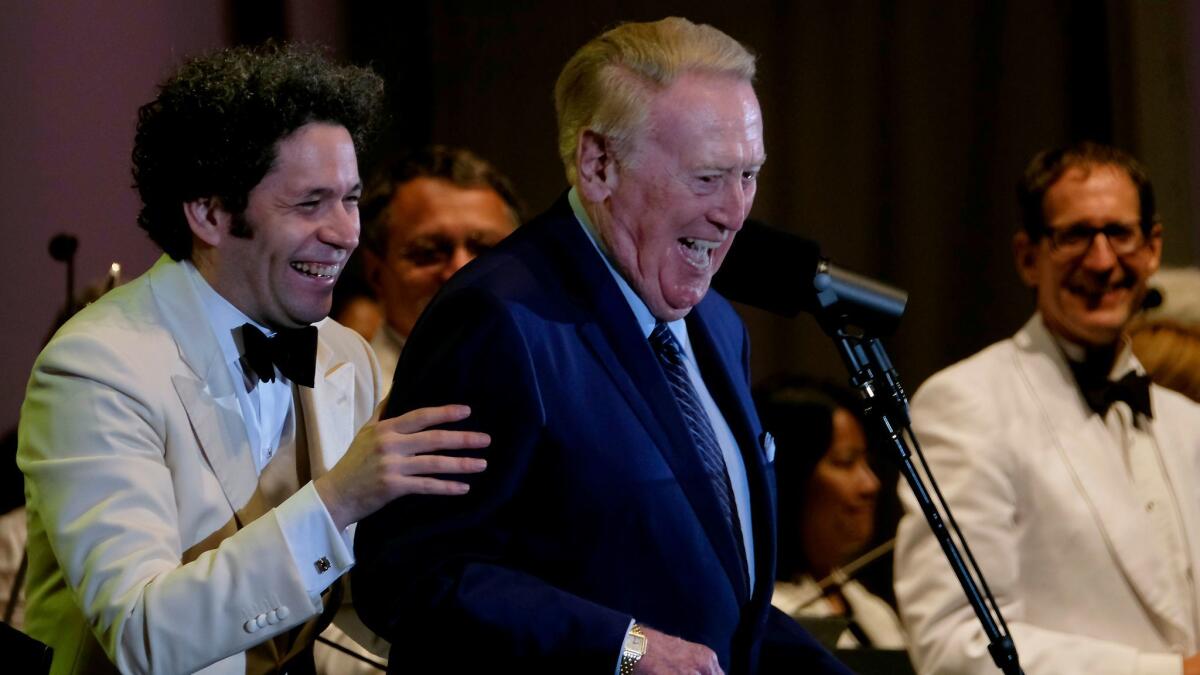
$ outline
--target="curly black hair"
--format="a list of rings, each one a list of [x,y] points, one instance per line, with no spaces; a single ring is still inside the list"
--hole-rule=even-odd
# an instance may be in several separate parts
[[[181,204],[214,196],[225,210],[239,216],[246,208],[249,192],[262,180],[275,160],[279,141],[309,122],[330,122],[347,128],[359,153],[381,123],[383,115],[383,80],[369,69],[333,64],[315,47],[271,44],[255,48],[229,48],[188,61],[161,86],[158,97],[140,108],[132,158],[134,183],[143,203],[137,222],[172,259],[181,260],[192,256],[192,237]]]

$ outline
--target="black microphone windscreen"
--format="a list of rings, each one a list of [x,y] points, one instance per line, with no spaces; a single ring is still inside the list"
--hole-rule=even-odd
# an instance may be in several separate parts
[[[726,298],[788,317],[794,316],[802,311],[812,312],[818,307],[813,282],[821,257],[819,245],[813,241],[767,225],[757,220],[746,220],[742,228],[736,235],[733,243],[712,283],[713,287]]]

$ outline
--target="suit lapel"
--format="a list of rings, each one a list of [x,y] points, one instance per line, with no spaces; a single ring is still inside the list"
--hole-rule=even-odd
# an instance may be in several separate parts
[[[354,383],[355,369],[353,364],[338,358],[323,339],[319,339],[318,344],[316,368],[313,388],[297,387],[307,441],[312,478],[316,479],[328,471],[351,443],[356,432],[354,413]]]
[[[552,211],[559,216],[543,223],[552,243],[560,249],[550,256],[561,265],[563,276],[584,311],[578,327],[580,335],[609,375],[663,456],[697,516],[739,597],[745,596],[745,573],[740,551],[730,526],[721,515],[716,488],[703,469],[681,413],[649,343],[642,334],[631,309],[601,258],[575,219],[564,196]]]
[[[204,309],[181,264],[163,256],[149,272],[150,289],[164,322],[176,341],[181,359],[191,372],[172,375],[172,383],[185,410],[199,446],[219,482],[232,510],[236,513],[249,501],[257,487],[257,473],[234,387],[241,384],[235,383],[205,316]]]
[[[1104,534],[1111,554],[1123,571],[1125,577],[1146,606],[1157,618],[1169,641],[1190,638],[1190,620],[1183,615],[1180,604],[1171,597],[1167,563],[1158,553],[1158,548],[1145,545],[1146,534],[1152,527],[1132,489],[1123,451],[1100,418],[1089,409],[1076,385],[1065,358],[1042,323],[1038,315],[1017,334],[1017,367],[1024,375],[1031,395],[1039,404],[1062,457],[1075,479],[1075,486],[1088,505]]]

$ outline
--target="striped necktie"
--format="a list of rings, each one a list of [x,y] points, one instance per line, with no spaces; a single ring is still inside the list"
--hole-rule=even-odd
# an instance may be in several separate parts
[[[689,435],[698,451],[702,463],[715,489],[721,511],[732,530],[739,549],[743,549],[740,523],[737,519],[735,502],[722,451],[716,438],[712,424],[693,386],[686,367],[685,358],[680,346],[666,323],[658,322],[652,332],[649,339],[685,421]]]

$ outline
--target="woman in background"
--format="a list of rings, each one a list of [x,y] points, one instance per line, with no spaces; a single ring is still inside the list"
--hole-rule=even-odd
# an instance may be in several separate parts
[[[839,569],[863,551],[873,534],[880,482],[868,464],[868,446],[859,411],[859,403],[849,392],[834,386],[791,377],[756,391],[756,403],[765,429],[773,433],[777,448],[775,465],[777,485],[778,560],[773,604],[794,618],[845,617],[849,626],[837,639],[838,648],[869,647],[885,649],[904,649],[906,640],[896,614],[889,605]]]

